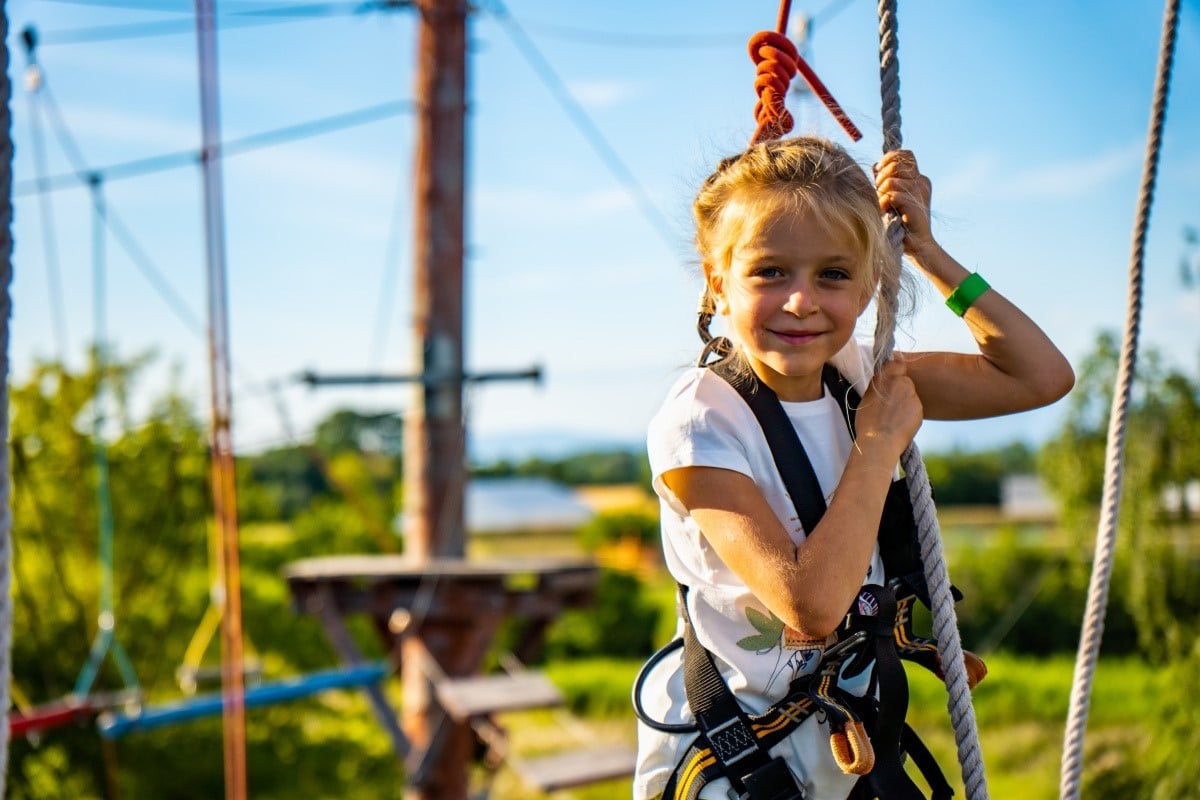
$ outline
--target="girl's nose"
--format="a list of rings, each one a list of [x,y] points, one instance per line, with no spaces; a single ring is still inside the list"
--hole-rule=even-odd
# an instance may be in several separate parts
[[[800,318],[810,316],[817,308],[814,293],[809,286],[794,288],[789,294],[784,306],[784,310]]]

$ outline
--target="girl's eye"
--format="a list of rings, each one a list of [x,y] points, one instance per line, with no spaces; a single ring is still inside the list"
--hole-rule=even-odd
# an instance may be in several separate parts
[[[850,273],[846,270],[841,268],[827,268],[821,272],[821,277],[827,280],[840,281],[849,280],[851,277]]]
[[[762,266],[764,267],[759,267],[754,270],[754,276],[759,278],[770,279],[777,278],[783,275],[782,269],[774,266]]]

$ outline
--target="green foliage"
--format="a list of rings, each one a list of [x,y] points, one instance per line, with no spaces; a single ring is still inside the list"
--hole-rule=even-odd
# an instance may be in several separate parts
[[[311,504],[316,497],[330,495],[331,489],[321,469],[320,462],[307,446],[298,445],[269,450],[258,455],[238,458],[239,476],[239,514],[248,521],[261,521],[275,519],[290,519]]]
[[[641,582],[632,574],[606,569],[601,571],[595,600],[590,608],[569,610],[563,613],[547,632],[545,655],[547,659],[565,659],[596,656],[633,657],[650,653],[656,646],[653,639],[661,610],[647,595]]]
[[[932,453],[923,455],[927,472],[939,506],[970,505],[999,505],[1001,481],[1009,474],[1032,472],[1036,463],[1033,450],[1027,445],[1017,442],[998,449],[982,451],[968,451],[956,448],[947,453]]]
[[[642,451],[615,450],[580,453],[556,461],[540,458],[532,458],[517,462],[502,460],[486,465],[477,466],[472,469],[472,474],[479,477],[543,477],[572,486],[585,485],[609,485],[635,483],[649,487],[651,482],[648,460]]]
[[[1200,671],[1200,596],[1195,579],[1200,559],[1196,552],[1195,521],[1197,510],[1182,504],[1174,513],[1163,506],[1164,491],[1200,478],[1200,380],[1164,367],[1155,352],[1141,355],[1128,414],[1119,511],[1118,554],[1128,566],[1124,575],[1114,574],[1112,597],[1127,610],[1136,626],[1141,650],[1169,677],[1165,684],[1141,758],[1120,761],[1087,786],[1087,796],[1103,799],[1134,796],[1158,799],[1193,796],[1200,779],[1195,757],[1199,741],[1195,699]],[[1082,364],[1064,429],[1042,449],[1041,472],[1064,508],[1064,519],[1083,537],[1092,533],[1103,492],[1105,443],[1118,367],[1118,344],[1113,334],[1101,334],[1093,352]]]
[[[399,464],[403,449],[403,420],[394,412],[364,413],[349,409],[339,409],[320,422],[315,430],[315,447],[326,456],[331,457],[348,452],[373,453],[385,456]]]
[[[607,716],[628,715],[630,711],[630,695],[634,681],[642,662],[637,659],[605,657],[582,657],[564,661],[552,661],[546,665],[546,673],[568,700],[569,707],[575,712],[592,716]]]
[[[948,553],[951,577],[965,597],[957,606],[959,624],[966,647],[986,651],[998,648],[1015,653],[1042,655],[1075,652],[1086,599],[1088,568],[1084,553],[1052,546],[1039,539],[1025,539],[1016,529],[1008,528],[993,534],[958,541]],[[1108,654],[1137,653],[1139,646],[1137,632],[1128,610],[1118,605],[1112,607],[1105,625],[1104,651]],[[917,609],[918,630],[930,630],[923,609]],[[1118,576],[1128,574],[1128,560],[1122,559],[1115,570]]]
[[[85,373],[70,373],[57,364],[36,364],[30,380],[9,390],[12,413],[10,436],[13,475],[14,627],[23,633],[14,640],[13,666],[19,688],[36,701],[57,697],[69,692],[86,657],[99,611],[100,584],[97,444],[89,432],[97,412],[109,411],[102,454],[107,460],[114,535],[114,591],[118,638],[133,655],[134,666],[144,682],[172,669],[170,659],[181,653],[165,652],[157,638],[160,629],[180,618],[182,599],[162,589],[181,578],[184,563],[205,560],[208,467],[204,437],[192,413],[176,395],[155,401],[147,417],[134,426],[122,403],[145,359],[105,368],[106,397],[116,402],[105,410],[94,402],[101,375],[95,360]],[[118,685],[110,660],[100,678],[100,685]]]
[[[1181,539],[1162,503],[1165,490],[1200,478],[1200,383],[1179,372],[1165,369],[1155,352],[1142,354],[1128,413],[1125,456],[1122,474],[1118,542],[1131,567],[1118,597],[1123,599],[1141,634],[1141,646],[1160,660],[1184,656],[1200,629],[1200,596],[1189,590],[1197,556],[1188,550],[1186,535]],[[1063,521],[1082,538],[1092,536],[1104,481],[1104,449],[1118,361],[1118,346],[1113,334],[1100,335],[1093,353],[1082,364],[1063,430],[1044,446],[1040,460],[1041,473],[1063,508]],[[1175,517],[1186,520],[1195,512],[1184,505]]]
[[[656,545],[660,540],[660,525],[658,516],[638,509],[618,509],[599,513],[581,528],[578,535],[581,543],[587,550],[593,551],[601,545],[632,539],[647,545]]]
[[[256,455],[239,457],[239,509],[243,519],[254,521],[294,518],[320,498],[338,497],[367,517],[374,518],[368,525],[374,530],[387,526],[402,474],[402,420],[392,412],[368,414],[341,408],[324,419],[317,426],[312,444],[305,443],[272,449]]]
[[[205,432],[189,404],[173,389],[151,403],[147,412],[136,419],[125,402],[148,360],[144,357],[73,372],[55,364],[37,364],[28,380],[10,388],[14,591],[13,681],[34,704],[56,700],[71,691],[95,633],[101,585],[98,539],[97,441],[91,432],[97,411],[105,411],[104,438],[113,515],[115,632],[150,703],[178,699],[174,671],[209,600],[209,467]],[[210,719],[128,737],[104,749],[91,722],[46,731],[37,742],[19,738],[9,746],[8,795],[16,800],[99,798],[207,800],[223,794],[221,720]],[[359,694],[335,691],[303,702],[249,711],[247,733],[250,788],[255,798],[290,798],[297,795],[375,798],[400,781],[400,769]],[[314,619],[294,614],[278,568],[296,554],[329,553],[335,546],[355,543],[352,525],[338,524],[319,531],[315,524],[297,544],[285,526],[267,531],[243,528],[242,601],[247,644],[265,662],[267,680],[331,666],[334,658]],[[110,656],[95,682],[98,690],[117,688],[122,684]],[[371,658],[382,655],[373,633],[357,623],[351,628]],[[218,644],[211,643],[207,656],[215,661]],[[95,402],[103,378],[104,403]]]
[[[293,522],[294,540],[285,550],[289,558],[303,558],[344,553],[365,553],[378,551],[372,523],[347,503],[330,498],[319,498],[312,503],[310,507],[298,515]]]

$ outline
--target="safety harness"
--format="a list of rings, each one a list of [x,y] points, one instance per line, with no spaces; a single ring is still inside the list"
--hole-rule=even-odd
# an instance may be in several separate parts
[[[905,721],[909,687],[901,659],[917,662],[943,678],[935,640],[913,634],[912,609],[915,599],[930,606],[907,486],[903,479],[894,481],[887,495],[877,539],[888,585],[865,585],[836,634],[836,642],[823,651],[817,670],[792,680],[784,697],[761,714],[747,714],[722,678],[710,652],[697,640],[687,604],[687,586],[679,585],[684,634],[646,661],[634,687],[634,707],[641,721],[654,728],[673,733],[696,732],[696,738],[674,770],[663,794],[664,800],[695,800],[709,780],[727,777],[738,800],[804,800],[805,795],[784,760],[768,752],[814,713],[821,713],[831,729],[831,749],[839,766],[845,773],[862,775],[851,796],[857,800],[925,800],[925,796],[903,769],[904,757],[911,758],[931,788],[930,800],[948,800],[954,793],[929,751]],[[755,414],[804,530],[813,531],[826,510],[823,493],[795,429],[774,392],[728,356],[708,366],[735,389]],[[685,692],[696,724],[670,724],[651,719],[642,706],[640,697],[643,680],[661,659],[682,646]],[[825,365],[822,382],[838,402],[853,439],[855,412],[861,397],[834,367]],[[867,694],[860,698],[839,688],[839,676],[855,677],[872,668]],[[973,686],[987,672],[981,660],[967,653]]]

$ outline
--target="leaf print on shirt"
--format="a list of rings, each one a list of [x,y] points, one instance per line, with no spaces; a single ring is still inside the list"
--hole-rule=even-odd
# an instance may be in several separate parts
[[[769,692],[782,676],[789,682],[800,676],[816,669],[825,642],[812,640],[789,628],[771,612],[765,614],[757,609],[748,606],[745,610],[747,620],[757,633],[738,640],[737,645],[741,648],[763,656],[778,650],[776,665],[765,688]]]
[[[760,653],[773,649],[781,643],[784,627],[784,623],[772,613],[766,615],[752,607],[747,607],[745,611],[747,619],[758,633],[741,639],[737,643],[742,649]]]

